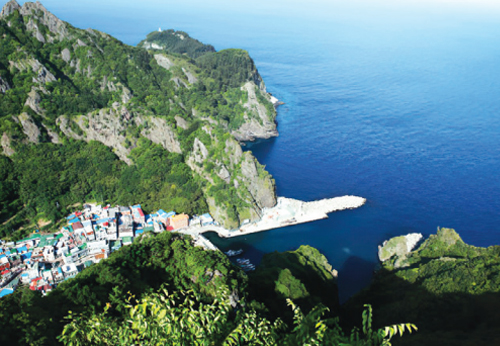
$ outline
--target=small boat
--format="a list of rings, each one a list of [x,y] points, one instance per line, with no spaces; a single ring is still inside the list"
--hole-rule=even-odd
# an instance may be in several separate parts
[[[230,250],[224,253],[229,257],[232,257],[240,255],[242,252],[243,254],[243,249],[238,249],[240,250]]]
[[[236,259],[237,263],[242,264],[246,264],[250,263],[250,260],[248,259],[237,259],[237,261]]]

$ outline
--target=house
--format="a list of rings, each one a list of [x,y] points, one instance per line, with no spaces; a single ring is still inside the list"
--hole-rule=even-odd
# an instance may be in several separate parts
[[[178,215],[174,215],[169,218],[169,225],[173,227],[174,231],[175,230],[188,227],[189,220],[189,216],[186,214],[180,214]]]
[[[99,254],[104,253],[109,253],[109,245],[108,245],[106,240],[99,240],[101,241],[96,241],[88,242],[87,244],[88,250],[88,254],[91,255]]]
[[[126,236],[122,238],[123,247],[124,246],[132,244],[133,240],[133,238],[129,236]]]
[[[173,211],[172,211],[168,213],[161,209],[157,212],[157,220],[161,222],[166,226],[168,226],[169,218],[175,215],[176,213]]]
[[[142,210],[140,205],[136,205],[131,207],[132,211],[132,214],[134,222],[142,224],[145,223],[145,215],[143,211]]]
[[[96,254],[95,257],[95,262],[97,263],[101,260],[106,258],[106,256],[103,252],[102,254]]]
[[[128,237],[133,237],[134,235],[133,219],[131,215],[123,215],[120,217],[120,221],[118,227],[119,238]]]
[[[160,222],[154,221],[153,226],[153,231],[156,233],[160,233],[164,231],[165,229],[165,228],[164,224]]]
[[[63,265],[61,268],[65,280],[76,276],[78,273],[78,271],[76,265],[74,263]]]
[[[122,207],[119,207],[120,214],[123,215],[131,215],[131,211],[130,208],[121,206]]]
[[[5,296],[9,294],[12,294],[14,291],[14,289],[10,288],[4,288],[0,290],[0,298]]]

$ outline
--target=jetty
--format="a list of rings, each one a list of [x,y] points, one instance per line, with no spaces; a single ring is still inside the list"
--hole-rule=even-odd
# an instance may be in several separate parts
[[[290,198],[278,197],[276,206],[269,208],[264,208],[260,220],[245,224],[236,229],[228,230],[221,226],[216,225],[212,225],[193,227],[181,230],[179,232],[191,235],[196,239],[202,239],[200,245],[204,245],[205,248],[209,248],[208,239],[199,237],[202,233],[209,232],[216,232],[220,237],[229,238],[246,235],[299,224],[306,223],[327,218],[329,213],[342,210],[353,209],[360,207],[366,203],[366,199],[358,196],[344,196],[309,202],[302,201]]]

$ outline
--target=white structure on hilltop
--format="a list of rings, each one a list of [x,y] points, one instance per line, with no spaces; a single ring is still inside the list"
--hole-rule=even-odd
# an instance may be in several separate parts
[[[158,31],[158,32],[162,32],[161,26]]]

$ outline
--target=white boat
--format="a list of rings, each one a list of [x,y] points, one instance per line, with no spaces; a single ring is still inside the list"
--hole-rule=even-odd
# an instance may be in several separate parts
[[[239,254],[243,253],[243,249],[238,249],[240,250],[230,250],[224,253],[228,256],[231,257],[241,255]]]

